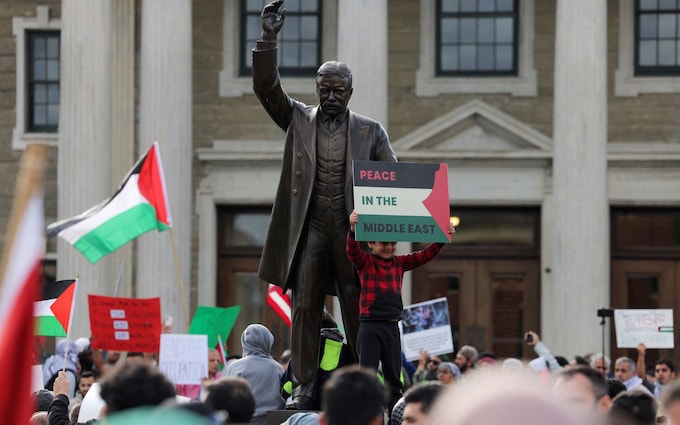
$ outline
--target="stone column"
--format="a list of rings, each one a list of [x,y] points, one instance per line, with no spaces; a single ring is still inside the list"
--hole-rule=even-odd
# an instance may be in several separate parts
[[[145,152],[155,140],[159,141],[173,224],[173,229],[179,262],[175,263],[170,232],[149,232],[139,239],[137,254],[136,296],[143,298],[161,296],[162,315],[173,316],[173,327],[176,332],[187,331],[183,301],[189,305],[192,205],[192,7],[192,0],[142,0],[142,27],[140,63],[140,95],[139,152]],[[181,270],[184,295],[180,292],[177,268]]]
[[[111,106],[112,121],[111,136],[112,174],[114,182],[121,182],[130,170],[137,159],[137,155],[135,151],[135,14],[135,0],[117,0],[112,3],[111,19],[112,23],[112,44],[111,48],[113,59],[111,66],[112,91]],[[116,281],[120,275],[121,284],[118,296],[132,297],[133,244],[129,243],[120,248],[117,252],[117,271]]]
[[[337,60],[347,63],[352,70],[354,91],[349,106],[351,110],[368,116],[381,122],[388,129],[388,94],[387,90],[388,82],[388,4],[387,0],[338,0],[338,37]]]
[[[353,111],[368,116],[379,121],[387,130],[388,108],[387,90],[388,84],[388,32],[387,17],[388,7],[387,0],[338,0],[337,23],[337,60],[346,63],[352,71],[353,81],[353,93],[348,107]],[[336,318],[341,317],[339,302],[334,297],[333,313]],[[411,281],[410,272],[404,278],[404,287],[409,290]]]
[[[111,63],[111,1],[62,0],[60,111],[58,157],[58,215],[61,220],[81,213],[111,196],[118,182],[112,180]],[[57,246],[57,280],[80,277],[80,285],[76,294],[76,303],[71,333],[72,338],[90,335],[87,294],[113,295],[117,273],[116,254],[109,255],[93,265],[69,244],[59,239]]]
[[[606,2],[587,0],[558,0],[557,5],[554,90],[554,128],[553,245],[551,270],[552,278],[552,299],[543,305],[543,315],[551,326],[543,331],[546,341],[554,353],[572,354],[599,351],[601,344],[601,330],[596,310],[609,304],[610,266],[609,217],[607,190],[607,57],[606,43],[607,23]]]

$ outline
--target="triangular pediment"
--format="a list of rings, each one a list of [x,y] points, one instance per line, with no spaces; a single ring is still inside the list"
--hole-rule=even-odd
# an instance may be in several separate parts
[[[468,157],[477,155],[487,157],[495,153],[501,156],[514,155],[521,155],[548,157],[552,155],[552,140],[530,126],[480,100],[473,100],[435,119],[394,142],[393,146],[400,156],[408,153],[425,152],[432,153],[441,152],[443,157],[453,157],[463,154]]]

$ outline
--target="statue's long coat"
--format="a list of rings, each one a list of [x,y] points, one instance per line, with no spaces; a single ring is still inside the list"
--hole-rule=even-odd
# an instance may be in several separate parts
[[[318,105],[310,106],[290,98],[282,88],[276,62],[276,49],[253,51],[253,86],[256,95],[273,120],[286,132],[286,136],[281,175],[273,209],[267,239],[263,249],[258,275],[261,279],[287,289],[291,284],[290,280],[296,251],[302,235],[313,189],[316,167],[316,146]],[[349,111],[345,168],[345,199],[348,218],[353,208],[352,177],[352,160],[397,161],[396,157],[390,144],[386,131],[379,122]],[[335,288],[333,284],[325,284],[326,288]]]

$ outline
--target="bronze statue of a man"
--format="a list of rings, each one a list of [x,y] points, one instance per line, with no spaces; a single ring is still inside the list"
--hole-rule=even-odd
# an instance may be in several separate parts
[[[345,241],[349,226],[347,217],[353,209],[352,182],[352,160],[397,161],[385,129],[376,121],[348,110],[347,106],[352,94],[352,75],[347,64],[333,61],[324,63],[317,71],[316,88],[319,105],[310,106],[293,99],[282,89],[277,64],[277,37],[285,18],[285,9],[281,9],[284,0],[277,0],[266,5],[261,13],[263,32],[253,52],[253,84],[254,92],[269,115],[286,134],[281,177],[271,216],[271,221],[259,268],[259,276],[263,280],[292,290],[292,320],[291,361],[294,387],[292,408],[309,409],[317,374],[320,330],[325,294],[338,296],[347,340],[352,352],[356,353],[359,307],[359,287],[355,272],[345,253]]]

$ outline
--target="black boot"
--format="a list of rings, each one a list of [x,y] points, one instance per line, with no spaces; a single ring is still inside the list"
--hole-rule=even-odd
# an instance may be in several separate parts
[[[285,410],[319,410],[320,408],[319,403],[315,396],[315,390],[316,386],[314,382],[310,384],[303,384],[293,389],[292,401],[286,405]]]

